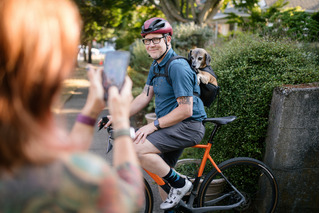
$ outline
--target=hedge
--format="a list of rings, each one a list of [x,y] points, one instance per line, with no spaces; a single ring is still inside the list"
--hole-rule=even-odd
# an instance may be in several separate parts
[[[208,50],[212,57],[212,66],[218,77],[218,82],[221,87],[219,103],[219,110],[217,113],[217,104],[206,109],[208,117],[220,117],[233,115],[237,116],[237,120],[225,126],[223,126],[216,136],[212,151],[214,158],[219,162],[229,158],[240,156],[244,156],[256,158],[262,160],[264,151],[264,144],[267,130],[269,111],[272,97],[273,89],[285,84],[298,84],[315,82],[319,82],[319,67],[318,63],[319,59],[318,45],[314,45],[315,47],[306,46],[303,44],[281,41],[270,40],[252,35],[243,35],[218,48]],[[208,134],[213,127],[208,125],[205,137],[205,140],[210,136]]]
[[[210,54],[212,59],[211,65],[218,77],[218,82],[221,87],[219,98],[219,110],[217,113],[217,102],[211,107],[205,109],[209,117],[220,117],[232,115],[237,116],[237,120],[223,127],[216,136],[212,152],[215,160],[219,163],[226,159],[239,156],[253,157],[262,160],[264,152],[264,145],[267,129],[269,112],[273,90],[276,87],[286,84],[297,84],[319,82],[319,54],[318,43],[303,43],[291,42],[284,40],[273,40],[270,38],[247,34],[240,34],[230,41],[226,43],[211,45],[206,45],[205,48]],[[143,45],[141,41],[136,41],[132,46],[131,50],[133,57],[131,65],[133,69],[129,74],[135,83],[134,86],[138,86],[136,93],[142,90],[152,59],[148,57]],[[178,47],[179,54],[185,55],[182,49],[192,48],[193,41],[188,45],[177,41],[183,33],[183,26],[179,26],[181,30],[177,30],[173,48]],[[202,150],[189,148],[182,157],[200,157]],[[208,125],[204,140],[208,139],[208,134],[213,127]],[[147,108],[153,110],[153,103]],[[204,27],[203,31],[208,30]],[[205,35],[202,39],[206,39]]]

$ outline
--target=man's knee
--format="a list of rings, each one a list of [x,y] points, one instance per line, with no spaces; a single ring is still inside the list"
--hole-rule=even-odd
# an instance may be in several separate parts
[[[145,154],[146,153],[142,150],[138,148],[137,149],[135,144],[134,148],[135,146],[136,153],[139,160],[142,161]]]
[[[134,144],[134,147],[139,160],[142,161],[149,161],[153,158],[151,157],[154,153],[154,155],[158,155],[160,152],[152,143],[147,140],[143,143]]]
[[[150,143],[150,142],[146,140],[144,143],[140,143],[136,144],[135,142],[134,146],[136,153],[139,159],[141,159],[145,157],[145,155],[150,154],[154,152],[155,151],[151,149],[150,145],[146,144],[149,143]]]

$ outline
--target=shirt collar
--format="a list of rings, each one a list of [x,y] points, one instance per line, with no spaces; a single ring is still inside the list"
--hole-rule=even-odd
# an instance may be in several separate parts
[[[170,49],[167,53],[163,59],[159,64],[160,67],[166,66],[165,65],[171,57],[175,56],[176,54],[171,47]]]

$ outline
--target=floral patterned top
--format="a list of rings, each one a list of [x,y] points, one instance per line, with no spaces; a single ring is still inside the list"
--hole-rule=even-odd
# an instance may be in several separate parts
[[[120,167],[113,169],[101,158],[95,155],[88,153],[74,153],[66,159],[56,161],[44,166],[26,166],[11,174],[0,174],[0,213],[49,212],[59,213],[66,212],[92,213],[98,212],[123,213],[130,212],[134,212],[143,205],[143,186],[142,181],[137,181],[139,170],[140,168],[129,163],[121,165]]]

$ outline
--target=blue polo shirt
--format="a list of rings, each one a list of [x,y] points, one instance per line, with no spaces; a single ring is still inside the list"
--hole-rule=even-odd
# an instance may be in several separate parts
[[[168,84],[166,77],[161,76],[153,78],[154,72],[159,73],[165,73],[165,65],[169,59],[177,54],[171,49],[170,49],[164,58],[159,64],[154,60],[150,68],[146,84],[153,86],[155,97],[155,112],[158,118],[165,116],[178,106],[176,99],[183,96],[193,96],[193,115],[185,120],[194,120],[201,121],[207,117],[206,114],[203,103],[199,97],[193,95],[193,92],[200,94],[200,89],[197,83],[197,78],[196,74],[190,67],[186,60],[180,59],[173,60],[170,64],[168,69],[168,73],[172,83],[172,85]]]

